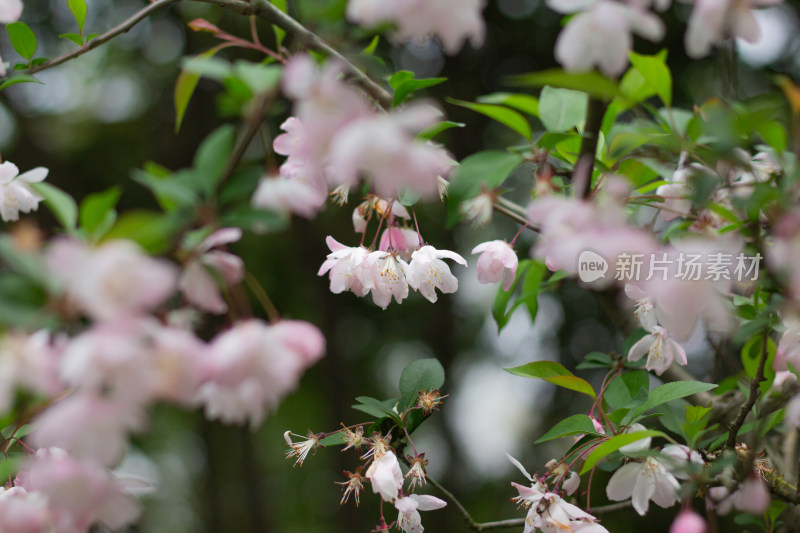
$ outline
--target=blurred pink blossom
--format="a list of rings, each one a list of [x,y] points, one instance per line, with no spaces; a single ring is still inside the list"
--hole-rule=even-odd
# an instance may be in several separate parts
[[[238,283],[242,280],[244,272],[244,264],[239,257],[228,252],[212,249],[226,244],[236,242],[241,238],[241,230],[237,228],[223,228],[214,232],[207,237],[194,249],[192,258],[186,265],[178,280],[178,287],[189,302],[202,310],[216,314],[224,314],[228,308],[220,293],[218,282],[208,270],[216,272],[224,282],[230,285]]]
[[[495,283],[502,280],[502,287],[504,291],[508,291],[514,281],[518,265],[518,259],[516,253],[510,245],[504,241],[497,240],[482,243],[473,248],[471,254],[481,253],[477,263],[477,275],[479,283]]]

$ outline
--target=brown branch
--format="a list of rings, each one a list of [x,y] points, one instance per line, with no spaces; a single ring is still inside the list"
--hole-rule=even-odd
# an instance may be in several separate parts
[[[764,380],[764,371],[766,360],[768,357],[768,352],[769,330],[764,330],[762,338],[762,346],[761,355],[758,368],[755,377],[750,381],[749,394],[746,402],[742,405],[736,418],[729,426],[729,435],[724,448],[731,449],[735,447],[737,435],[749,413],[755,404],[760,394],[759,384]]]
[[[242,0],[197,0],[201,2],[213,4],[233,11],[243,15],[255,15],[281,28],[298,43],[311,50],[333,58],[342,64],[347,75],[351,77],[367,94],[385,108],[391,107],[393,98],[391,94],[373,80],[363,71],[325,41],[291,17],[266,0],[251,0],[250,2]]]
[[[583,136],[579,153],[573,172],[574,197],[587,199],[591,193],[591,182],[600,131],[607,104],[606,102],[590,97],[587,107],[587,112]]]
[[[33,74],[64,63],[68,61],[76,58],[104,44],[119,35],[127,32],[140,22],[155,12],[161,9],[179,1],[180,0],[157,0],[134,14],[123,22],[102,34],[96,37],[81,47],[50,60],[40,65],[35,66],[20,72],[23,74]]]

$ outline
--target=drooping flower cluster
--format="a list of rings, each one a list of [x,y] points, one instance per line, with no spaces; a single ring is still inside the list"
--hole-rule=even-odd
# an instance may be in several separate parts
[[[396,41],[423,41],[431,36],[437,36],[448,54],[456,54],[466,39],[475,47],[482,46],[485,30],[481,14],[484,0],[439,0],[434,2],[423,0],[404,0],[388,2],[380,0],[348,0],[347,17],[353,22],[367,26],[374,26],[391,21],[396,26],[392,36]]]

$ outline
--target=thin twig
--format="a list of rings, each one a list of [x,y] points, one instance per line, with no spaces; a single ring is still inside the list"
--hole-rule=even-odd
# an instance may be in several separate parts
[[[320,37],[309,30],[296,20],[285,13],[266,0],[254,0],[250,2],[242,0],[199,0],[200,2],[214,4],[244,15],[256,15],[281,28],[300,45],[306,48],[333,58],[341,63],[347,75],[353,79],[365,92],[382,106],[387,109],[391,107],[393,98],[391,94],[372,79],[363,71],[346,58]]]
[[[39,65],[34,66],[20,72],[26,74],[33,74],[64,63],[80,56],[104,44],[119,35],[125,33],[131,29],[137,24],[155,12],[161,9],[179,1],[180,0],[157,0],[140,10],[118,25],[98,36],[79,48],[73,50]]]
[[[732,450],[735,447],[737,435],[749,413],[755,404],[760,394],[760,389],[759,385],[764,379],[764,371],[766,360],[768,357],[768,352],[769,330],[764,330],[762,339],[761,355],[758,368],[755,377],[750,381],[749,394],[747,401],[742,405],[736,418],[729,426],[729,435],[725,447]]]

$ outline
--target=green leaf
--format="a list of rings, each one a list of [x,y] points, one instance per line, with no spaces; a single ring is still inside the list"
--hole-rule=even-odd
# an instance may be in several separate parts
[[[179,132],[186,109],[200,78],[201,74],[196,72],[192,72],[184,68],[177,77],[174,92],[174,102],[176,111],[175,126],[175,132]],[[201,58],[211,58],[220,48],[219,46],[208,50],[196,57]]]
[[[255,208],[249,205],[235,210],[231,209],[221,216],[219,221],[221,226],[235,226],[257,234],[262,234],[279,231],[288,227],[288,220],[275,213]]]
[[[514,77],[510,80],[513,84],[521,86],[542,87],[547,86],[565,89],[573,89],[604,100],[610,100],[619,94],[616,83],[597,72],[579,73],[568,73],[560,69],[553,69],[540,72],[532,73]]]
[[[45,199],[45,203],[61,225],[68,230],[74,230],[77,222],[78,209],[75,201],[69,194],[54,186],[43,182],[38,183],[32,183],[28,186]]]
[[[347,442],[344,431],[338,431],[320,440],[320,445],[325,446],[331,446],[342,445]]]
[[[649,437],[662,437],[667,438],[666,434],[660,431],[654,430],[647,430],[617,435],[599,444],[587,458],[580,471],[580,476],[589,471],[602,459],[614,452],[627,445]]]
[[[448,80],[445,77],[435,78],[415,79],[413,72],[403,70],[395,73],[389,79],[389,85],[394,89],[393,106],[397,106],[408,98],[415,91],[440,84]]]
[[[221,82],[233,76],[233,69],[230,63],[224,60],[212,57],[213,54],[207,54],[210,50],[205,53],[191,58],[185,58],[183,61],[183,70],[187,72],[210,78]]]
[[[666,57],[666,53],[662,53],[654,56],[641,55],[631,51],[630,60],[632,64],[641,74],[646,84],[650,86],[661,99],[667,107],[671,107],[672,97],[672,77],[669,69],[665,63]]]
[[[508,305],[518,283],[529,267],[532,261],[530,260],[523,260],[519,262],[517,271],[515,275],[515,279],[508,291],[505,291],[501,284],[499,287],[493,303],[492,314],[497,324],[498,330],[498,334],[506,326],[513,311],[508,311]]]
[[[607,354],[600,352],[591,352],[584,357],[584,361],[579,364],[576,368],[579,370],[587,369],[606,368],[612,368],[615,364],[614,360]]]
[[[67,4],[75,19],[78,25],[81,36],[83,33],[84,26],[87,13],[87,6],[85,0],[67,0]]]
[[[278,65],[267,65],[240,60],[235,62],[233,69],[233,74],[239,79],[244,82],[254,95],[266,92],[275,89],[280,81],[283,68]]]
[[[121,187],[115,186],[104,191],[92,194],[86,196],[81,203],[79,213],[79,218],[80,226],[91,235],[96,231],[107,218],[108,214],[113,211],[118,201],[121,194]]]
[[[397,400],[389,400],[382,402],[374,398],[366,396],[361,396],[356,398],[356,401],[361,403],[351,406],[355,409],[366,413],[377,418],[381,418],[388,416],[397,421],[399,421],[399,415],[393,410],[393,406],[396,404]]]
[[[763,338],[763,334],[760,333],[750,338],[741,350],[741,360],[747,376],[752,380],[755,376],[760,362]],[[775,372],[773,365],[777,347],[774,341],[771,338],[767,338],[767,359],[764,368],[764,373],[765,381],[760,384],[767,390],[768,390],[774,380]]]
[[[647,372],[639,370],[627,372],[612,380],[609,384],[602,397],[613,410],[629,407],[632,407],[632,403],[641,389],[649,392],[649,376]]]
[[[86,36],[86,40],[87,44],[89,42],[98,36],[99,36],[99,33],[92,33]]]
[[[194,171],[186,169],[171,174],[161,175],[154,164],[147,164],[144,170],[134,170],[131,175],[132,179],[151,190],[162,209],[168,212],[184,207],[197,205],[200,201],[196,192],[197,182]]]
[[[774,120],[770,120],[762,123],[757,130],[758,134],[763,138],[765,142],[779,153],[782,153],[787,147],[787,135],[786,130],[782,124]]]
[[[590,417],[582,414],[576,414],[565,419],[559,422],[544,435],[534,442],[536,444],[570,435],[585,434],[601,435],[596,430]]]
[[[632,411],[626,419],[630,421],[634,421],[640,416],[649,410],[670,401],[713,389],[718,385],[694,381],[680,381],[678,382],[666,383],[649,392],[649,396],[647,401]]]
[[[20,83],[34,83],[43,84],[40,81],[31,75],[25,74],[18,74],[0,83],[0,90],[13,85]]]
[[[158,212],[146,210],[130,210],[121,214],[112,228],[105,236],[103,241],[118,239],[129,239],[137,243],[148,253],[157,254],[166,250],[169,245],[169,241],[175,231],[181,227],[184,221],[179,217],[167,215]]]
[[[558,386],[584,394],[596,399],[596,393],[590,384],[585,380],[574,375],[559,363],[552,361],[537,361],[516,367],[504,369],[510,373],[525,377],[542,379]]]
[[[495,120],[508,127],[521,135],[529,141],[532,139],[532,133],[530,125],[526,118],[518,112],[501,105],[473,103],[450,98],[446,98],[447,102],[475,111]]]
[[[401,407],[406,408],[413,406],[417,401],[418,395],[418,391],[427,390],[437,390],[441,388],[444,383],[445,377],[445,372],[440,362],[434,358],[428,358],[411,362],[403,370],[401,374],[399,385],[401,396]]]
[[[380,35],[375,35],[368,46],[365,47],[361,52],[362,55],[370,56],[374,55],[375,51],[376,50],[380,40]]]
[[[523,280],[522,293],[515,304],[514,309],[520,305],[525,305],[530,315],[531,321],[534,321],[538,312],[538,296],[542,281],[548,270],[544,262],[538,261],[532,261],[530,267],[527,271]]]
[[[490,189],[498,188],[508,177],[524,160],[521,155],[502,151],[483,151],[471,155],[461,161],[449,188],[449,196],[461,199],[467,199],[475,196],[480,193],[483,187]]]
[[[83,37],[79,34],[71,33],[58,34],[58,38],[63,38],[69,40],[78,46],[83,46]]]
[[[563,132],[571,129],[583,121],[586,114],[588,99],[587,94],[577,91],[546,86],[541,90],[539,105],[539,113],[540,119],[547,130],[553,132]]]
[[[233,151],[235,138],[235,129],[230,123],[220,127],[206,137],[201,144],[195,156],[193,164],[195,176],[198,182],[198,189],[211,196],[222,177]]]
[[[450,121],[443,121],[430,126],[421,131],[416,137],[422,140],[430,140],[442,132],[452,128],[461,128],[465,127],[465,123],[454,122]]]
[[[19,54],[30,62],[37,49],[37,39],[35,35],[28,25],[23,22],[14,22],[6,26],[12,46]]]
[[[497,104],[504,105],[530,115],[539,117],[539,99],[529,94],[515,93],[499,92],[478,97],[478,102],[488,104]]]

